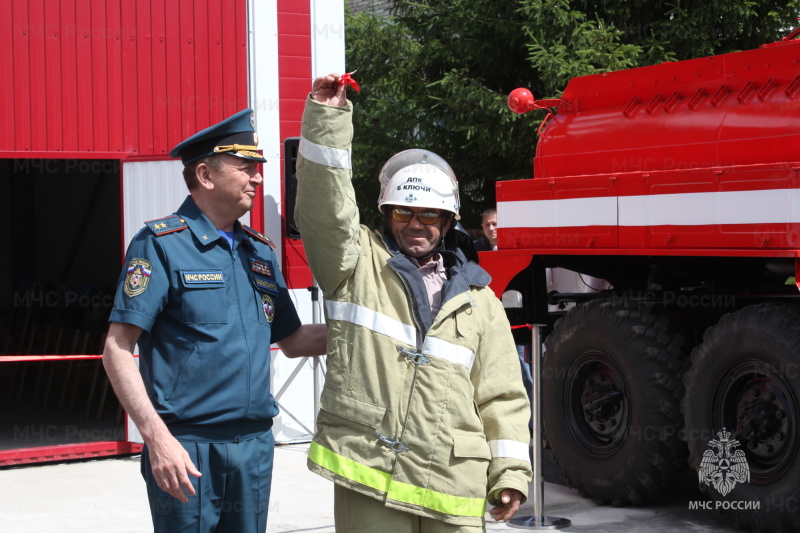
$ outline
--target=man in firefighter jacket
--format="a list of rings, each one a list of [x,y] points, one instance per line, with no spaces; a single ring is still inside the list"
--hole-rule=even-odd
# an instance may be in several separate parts
[[[458,216],[458,188],[454,173],[445,161],[428,150],[405,150],[388,161],[381,172],[379,208],[384,216],[383,232],[374,232],[360,224],[351,177],[352,104],[347,101],[338,74],[316,78],[304,112],[298,162],[298,197],[296,214],[311,269],[324,295],[328,334],[328,368],[317,421],[318,429],[309,451],[308,466],[313,472],[334,481],[336,531],[446,532],[455,531],[483,531],[487,497],[496,520],[509,520],[525,500],[531,476],[528,423],[530,407],[520,376],[516,349],[502,305],[488,287],[489,275],[459,250],[446,250],[441,240]]]

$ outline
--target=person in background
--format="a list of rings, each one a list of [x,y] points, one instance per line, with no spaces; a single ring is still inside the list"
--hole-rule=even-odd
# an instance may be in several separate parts
[[[258,150],[251,109],[240,112],[188,138],[169,153],[182,159],[189,195],[174,215],[147,222],[130,243],[111,314],[103,362],[117,396],[143,435],[142,470],[156,533],[173,533],[179,531],[246,533],[265,533],[271,483],[274,440],[270,426],[279,409],[270,392],[270,345],[276,343],[288,357],[325,354],[325,325],[301,325],[268,238],[237,221],[250,210],[263,179],[257,165],[265,160]],[[132,353],[138,342],[140,354],[138,369]]]
[[[351,175],[352,104],[345,99],[345,87],[337,73],[315,79],[304,112],[297,168],[298,186],[296,214],[311,269],[323,292],[328,326],[328,365],[314,440],[309,449],[308,464],[312,471],[334,482],[335,529],[340,532],[370,531],[440,533],[484,531],[487,496],[496,520],[510,520],[525,500],[531,476],[529,453],[529,402],[521,380],[514,340],[501,302],[488,286],[489,275],[446,238],[459,217],[458,185],[455,174],[445,160],[428,150],[410,149],[388,159],[379,176],[382,186],[378,201],[384,228],[375,232],[360,224]]]
[[[476,251],[490,251],[497,250],[497,210],[494,208],[488,208],[482,214],[482,220],[481,224],[484,236],[474,242]]]

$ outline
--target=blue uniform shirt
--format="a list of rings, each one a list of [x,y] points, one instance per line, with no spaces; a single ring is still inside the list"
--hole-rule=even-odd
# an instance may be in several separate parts
[[[292,334],[301,324],[277,265],[276,257],[266,238],[236,222],[233,249],[188,196],[175,215],[150,222],[133,239],[128,249],[124,269],[120,278],[110,321],[133,324],[144,330],[139,339],[140,369],[147,392],[155,408],[177,439],[201,442],[229,442],[252,437],[269,429],[278,409],[270,390],[270,345]]]

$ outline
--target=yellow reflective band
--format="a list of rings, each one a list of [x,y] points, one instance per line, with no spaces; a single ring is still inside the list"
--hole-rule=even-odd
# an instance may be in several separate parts
[[[355,461],[344,457],[312,441],[310,446],[308,456],[310,460],[318,465],[342,476],[385,493],[388,489],[391,482],[391,474],[380,471],[360,464]]]
[[[333,472],[343,477],[386,493],[390,499],[423,507],[451,515],[481,517],[485,514],[486,504],[485,498],[470,498],[454,496],[393,480],[391,474],[366,466],[338,454],[312,441],[308,455],[309,459],[316,464]]]
[[[418,505],[450,515],[482,517],[486,512],[486,498],[470,498],[454,496],[397,481],[393,481],[390,486],[388,498],[406,503]]]

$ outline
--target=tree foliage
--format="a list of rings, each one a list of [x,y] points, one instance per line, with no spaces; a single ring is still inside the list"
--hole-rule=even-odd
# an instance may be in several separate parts
[[[348,14],[346,19],[347,63],[362,87],[362,92],[348,94],[355,104],[354,181],[364,223],[378,225],[376,205],[379,167],[394,153],[410,147],[428,148],[447,159],[458,175],[462,194],[462,216],[467,227],[479,227],[478,213],[493,204],[495,181],[531,177],[536,131],[544,111],[518,116],[509,111],[506,104],[508,92],[519,86],[529,87],[539,98],[558,97],[571,77],[747,49],[782,38],[795,24],[800,0],[486,0],[394,0],[390,15]]]

